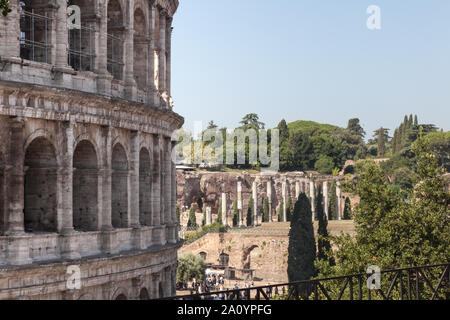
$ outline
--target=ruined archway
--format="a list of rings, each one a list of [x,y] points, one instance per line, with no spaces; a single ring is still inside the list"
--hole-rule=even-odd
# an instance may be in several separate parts
[[[123,80],[123,69],[124,65],[123,60],[123,49],[124,29],[125,31],[124,22],[124,14],[120,2],[117,0],[109,0],[108,4],[107,13],[107,64],[108,71],[115,79],[119,80]]]
[[[98,172],[98,168],[97,155],[94,147],[90,141],[83,140],[75,147],[73,162],[74,171],[73,176],[73,225],[75,230],[80,231],[96,231],[98,228],[98,181],[99,177]]]
[[[121,294],[119,295],[114,299],[117,300],[127,300],[127,296],[126,298],[125,294]]]
[[[45,137],[39,137],[32,141],[26,151],[24,164],[25,168],[24,197],[24,222],[25,232],[57,232],[57,161],[55,149],[51,143]]]
[[[150,154],[148,150],[143,147],[140,152],[139,169],[139,210],[140,208],[139,216],[140,224],[143,226],[152,226],[151,193],[151,165]]]
[[[116,144],[113,149],[112,156],[112,189],[111,207],[112,205],[112,224],[114,228],[127,228],[129,223],[128,213],[129,215],[128,192],[128,178],[129,174],[128,167],[128,162],[126,152],[124,148],[121,144]]]
[[[148,36],[146,19],[144,14],[142,10],[139,8],[134,11],[134,66],[134,77],[138,88],[142,90],[146,88],[147,84],[148,58]]]

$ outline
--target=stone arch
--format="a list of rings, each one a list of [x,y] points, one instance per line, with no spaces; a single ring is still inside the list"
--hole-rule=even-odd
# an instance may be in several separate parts
[[[158,287],[158,296],[159,298],[163,298],[165,296],[164,294],[164,290],[162,282],[159,282]]]
[[[148,42],[149,44],[148,35],[148,24],[143,10],[139,7],[137,7],[134,12],[134,60],[133,67],[134,77],[137,85],[139,89],[143,90],[147,87],[148,69]]]
[[[148,290],[146,288],[142,288],[140,291],[139,298],[141,300],[150,300],[150,298]]]
[[[25,140],[24,147],[24,151],[26,151],[32,142],[33,143],[36,139],[41,138],[45,139],[49,141],[54,141],[54,138],[52,134],[47,129],[41,128],[32,132]],[[52,144],[55,150],[56,160],[57,160],[57,164],[60,165],[60,158],[58,153],[55,147],[56,146]]]
[[[111,200],[112,212],[112,224],[114,228],[127,228],[129,224],[129,211],[128,190],[129,170],[127,154],[124,147],[119,142],[113,147],[112,154],[112,186],[111,190],[112,194]]]
[[[139,216],[140,224],[143,226],[152,226],[151,193],[151,162],[149,150],[145,148],[140,149],[139,162],[139,210],[140,208]]]
[[[128,296],[126,290],[124,288],[120,287],[121,288],[116,289],[112,296],[112,300],[126,300],[129,298],[127,298]]]
[[[73,157],[73,166],[74,170],[73,177],[73,225],[75,230],[80,231],[97,231],[99,222],[98,201],[98,184],[99,180],[98,161],[97,153],[92,143],[88,140],[81,140],[76,146]]]
[[[230,258],[229,255],[224,252],[222,252],[219,256],[219,265],[226,267],[228,267]]]
[[[80,295],[78,299],[76,300],[85,301],[90,301],[95,300],[94,295],[90,293],[86,293],[81,295]]]
[[[199,256],[204,260],[206,260],[207,256],[207,253],[203,251],[199,253]]]
[[[38,137],[28,144],[26,149],[24,165],[25,169],[24,196],[24,223],[26,232],[57,232],[57,170],[58,164],[55,149],[52,143],[44,137]]]
[[[124,19],[124,11],[120,0],[109,0],[107,6],[107,35],[108,33],[107,48],[108,70],[114,78],[119,80],[123,80],[123,65],[124,67],[123,59]]]

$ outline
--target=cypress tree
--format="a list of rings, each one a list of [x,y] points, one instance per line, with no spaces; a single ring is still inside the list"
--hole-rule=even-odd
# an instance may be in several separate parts
[[[248,227],[252,226],[253,220],[253,199],[252,194],[250,197],[248,206],[247,211],[247,227]]]
[[[378,155],[379,157],[383,157],[385,154],[385,141],[384,130],[382,126],[379,131],[378,140]]]
[[[309,280],[315,275],[314,261],[316,257],[316,247],[314,235],[314,231],[312,221],[312,214],[310,202],[306,195],[303,192],[299,197],[294,208],[294,212],[290,226],[288,254],[288,266],[287,270],[288,274],[289,282]],[[297,288],[298,292],[303,298],[307,298],[312,289],[304,285]]]
[[[344,209],[343,218],[345,220],[350,220],[351,218],[351,202],[349,198],[347,197],[345,201],[345,205]]]
[[[417,127],[418,125],[418,118],[417,113],[414,117],[414,126]]]
[[[222,225],[223,224],[222,219],[223,221],[222,212],[222,200],[219,200],[218,216],[217,221],[218,223]]]
[[[408,128],[411,128],[413,124],[413,116],[414,115],[410,114],[408,122]]]
[[[233,227],[237,227],[239,222],[239,217],[237,205],[237,200],[235,200],[233,206]]]
[[[204,208],[203,213],[202,227],[206,225],[206,208]]]
[[[333,181],[330,188],[329,193],[329,211],[328,209],[329,216],[328,218],[329,220],[333,220],[337,219],[337,202],[336,187],[336,183],[337,182]]]
[[[177,222],[180,223],[180,209],[177,203],[176,208],[176,214]]]
[[[330,244],[328,231],[327,229],[328,221],[325,215],[323,204],[323,198],[322,191],[320,188],[318,194],[316,198],[316,210],[318,221],[318,260],[327,260],[327,254],[331,249],[331,244]],[[334,261],[331,257],[330,261],[330,265],[334,265]]]
[[[278,222],[282,222],[283,220],[283,208],[284,204],[282,200],[278,209]]]
[[[197,228],[198,226],[196,222],[196,219],[195,210],[193,206],[191,206],[189,213],[189,215],[187,227],[190,228]]]
[[[293,206],[291,197],[288,197],[287,208],[287,220],[289,223],[292,219],[293,211]]]
[[[269,209],[268,198],[264,198],[263,201],[263,222],[269,222]]]

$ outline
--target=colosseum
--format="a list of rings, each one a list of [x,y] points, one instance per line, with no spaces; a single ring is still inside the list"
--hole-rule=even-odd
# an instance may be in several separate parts
[[[0,21],[0,299],[150,299],[174,295],[178,248],[180,244],[176,214],[176,170],[171,159],[172,133],[183,125],[184,119],[173,111],[171,92],[171,40],[173,16],[178,6],[177,0],[10,0],[11,12]]]

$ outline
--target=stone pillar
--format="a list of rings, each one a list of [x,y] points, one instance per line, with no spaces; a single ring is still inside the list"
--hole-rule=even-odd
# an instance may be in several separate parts
[[[125,18],[126,29],[125,32],[125,48],[124,52],[125,62],[125,81],[126,85],[125,92],[125,98],[132,100],[135,100],[137,93],[137,88],[136,83],[134,77],[134,28],[133,30],[134,22],[134,0],[130,0],[126,2],[127,8]]]
[[[270,179],[267,183],[267,189],[268,205],[269,209],[268,210],[269,222],[273,222],[272,221],[272,187]]]
[[[207,207],[206,210],[206,225],[211,225],[212,223],[212,214],[211,207]]]
[[[257,185],[256,181],[254,181],[252,187],[253,206],[253,226],[257,226],[259,224],[258,221],[258,206],[257,189]]]
[[[171,166],[171,205],[172,219],[175,224],[176,224],[175,231],[175,241],[178,242],[178,231],[179,223],[177,220],[176,214],[177,198],[177,191],[176,170],[176,165],[172,160],[172,153],[174,150],[176,145],[176,141],[171,141],[170,168]],[[180,210],[180,215],[181,213],[181,208]]]
[[[328,181],[325,181],[323,184],[324,206],[324,210],[325,218],[328,219],[329,217],[329,192]]]
[[[171,197],[172,189],[172,163],[171,158],[172,142],[170,138],[164,138],[164,158],[166,178],[165,183],[165,203],[166,209],[165,213],[167,221],[171,224],[176,224],[176,219],[174,219],[176,213],[172,209],[172,195]]]
[[[237,206],[239,214],[239,227],[242,227],[243,225],[243,214],[242,193],[242,183],[243,182],[239,181],[237,183]]]
[[[297,201],[301,192],[300,187],[300,182],[298,181],[295,182],[295,187],[296,197],[295,201]]]
[[[225,193],[222,193],[222,223],[224,226],[228,225],[228,220],[227,203],[227,198]]]
[[[315,185],[314,181],[310,181],[310,198],[312,214],[312,219],[314,222],[315,218]]]
[[[7,210],[5,225],[5,234],[9,236],[20,235],[24,234],[24,216],[23,212],[24,208],[24,163],[25,151],[23,147],[25,142],[24,131],[24,119],[20,117],[15,117],[10,119],[9,137],[8,146],[8,157],[7,161],[9,169],[5,173],[5,180],[7,184],[6,188]]]
[[[172,29],[173,31],[172,24],[173,18],[169,17],[168,16],[167,21],[166,46],[166,76],[166,90],[168,94],[169,98],[171,95],[171,47]]]
[[[160,168],[161,165],[160,160],[159,145],[157,136],[152,136],[152,146],[153,150],[152,157],[152,171],[153,169],[152,176],[153,176],[152,181],[152,204],[153,222],[153,226],[161,226],[161,209],[160,186],[161,182],[160,177],[161,177]]]
[[[56,18],[54,22],[56,30],[56,35],[55,54],[56,52],[55,61],[55,65],[57,69],[68,68],[68,39],[67,16],[67,1],[58,1],[58,7],[56,13]]]
[[[156,93],[157,89],[155,83],[155,63],[156,55],[155,48],[156,50],[155,37],[156,10],[155,3],[152,3],[149,11],[150,15],[149,22],[150,20],[149,28],[150,40],[148,46],[148,82],[147,80],[148,85],[149,99],[150,104],[154,104],[157,96]]]
[[[133,228],[140,228],[139,214],[140,210],[139,203],[139,174],[140,166],[139,162],[140,158],[140,132],[135,131],[131,133],[130,150],[130,191],[129,195],[130,209],[130,226]]]
[[[103,152],[102,167],[101,171],[102,173],[103,187],[102,194],[98,196],[101,199],[103,211],[102,216],[102,231],[109,231],[113,230],[112,225],[112,218],[111,214],[112,210],[111,203],[112,189],[112,146],[111,127],[107,127],[103,127],[102,130]]]
[[[74,232],[73,223],[73,170],[74,136],[74,129],[75,123],[71,122],[66,122],[62,124],[63,140],[62,168],[59,175],[60,175],[61,179],[59,188],[61,195],[59,200],[61,201],[58,205],[58,232],[65,234],[69,234]]]
[[[287,203],[286,191],[286,187],[287,185],[286,181],[283,181],[282,186],[282,193],[283,209],[282,207],[283,214],[283,218],[282,216],[283,222],[287,222],[287,206],[286,201]]]
[[[336,187],[337,205],[337,220],[342,220],[342,192],[340,187],[340,183],[338,182]]]
[[[108,49],[107,26],[107,4],[105,3],[99,6],[100,10],[100,21],[98,25],[99,34],[98,47],[96,47],[96,63],[98,70],[96,71],[98,76],[97,79],[97,85],[98,93],[106,95],[111,95],[111,83],[113,76],[109,74],[107,66],[107,61],[108,55],[107,51]]]
[[[11,12],[5,17],[1,16],[0,21],[0,38],[2,39],[0,42],[0,51],[6,58],[13,57],[20,57],[20,45],[19,38],[20,22],[19,15],[18,0],[10,1]]]
[[[167,13],[164,9],[159,12],[159,45],[158,49],[159,57],[159,91],[162,93],[167,90],[166,85],[166,30],[167,22],[166,24],[167,17]]]

